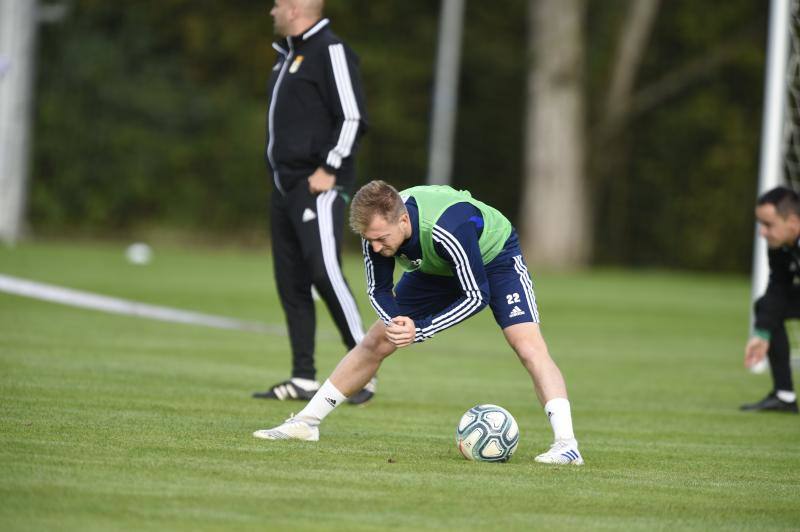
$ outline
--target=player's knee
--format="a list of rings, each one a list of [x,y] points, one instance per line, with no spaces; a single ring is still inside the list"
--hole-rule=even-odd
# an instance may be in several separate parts
[[[365,349],[370,352],[376,352],[379,346],[378,341],[373,334],[366,334],[360,343],[361,347]]]
[[[385,327],[382,323],[378,322],[370,329],[361,342],[362,347],[363,347],[380,361],[392,354],[397,348],[386,338],[385,331]]]

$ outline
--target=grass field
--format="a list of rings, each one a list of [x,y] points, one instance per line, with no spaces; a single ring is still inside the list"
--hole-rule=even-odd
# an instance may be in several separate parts
[[[770,387],[768,376],[751,376],[740,367],[748,316],[749,285],[746,278],[598,270],[580,274],[534,274],[545,336],[568,382],[576,430],[587,465],[581,468],[543,466],[532,461],[550,442],[551,432],[526,375],[503,340],[488,311],[426,343],[397,352],[381,369],[378,397],[366,407],[342,406],[323,423],[320,443],[254,440],[251,431],[278,423],[302,405],[252,400],[249,393],[288,376],[289,354],[285,337],[157,322],[76,309],[0,293],[0,530],[473,530],[594,529],[649,530],[800,529],[800,417],[739,413],[738,403],[760,398]],[[126,264],[119,244],[38,243],[0,250],[0,273],[157,304],[278,324],[282,322],[267,254],[237,250],[157,249],[154,263],[145,267]],[[521,443],[513,460],[506,464],[471,463],[461,458],[454,444],[454,427],[465,409],[485,401],[508,407],[521,425]],[[319,371],[323,379],[343,354],[326,311],[320,307]],[[360,259],[347,258],[347,271],[367,321],[374,319],[364,297]]]

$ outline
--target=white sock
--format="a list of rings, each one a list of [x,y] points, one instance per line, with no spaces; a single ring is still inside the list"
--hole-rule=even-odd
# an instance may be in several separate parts
[[[776,390],[776,397],[780,400],[784,402],[790,403],[796,401],[797,397],[795,392],[790,390]]]
[[[307,422],[313,426],[317,426],[331,412],[338,406],[345,402],[347,398],[328,380],[326,380],[309,402],[295,417]]]
[[[555,441],[564,440],[574,440],[574,435],[571,415],[570,402],[565,398],[555,398],[548,401],[545,405],[544,410],[550,421],[554,434]]]

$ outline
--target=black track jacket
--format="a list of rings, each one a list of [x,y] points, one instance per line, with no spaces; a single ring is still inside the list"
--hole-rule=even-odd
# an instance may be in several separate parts
[[[781,322],[785,320],[791,292],[797,290],[796,277],[800,276],[800,242],[792,246],[785,246],[780,248],[768,250],[770,275],[767,288],[757,309],[755,320],[755,329],[765,331],[770,331],[777,327]]]
[[[269,82],[268,92],[269,96],[265,158],[277,190],[283,194],[301,183],[307,183],[307,179],[319,166],[337,176],[336,186],[346,190],[351,190],[355,179],[353,157],[360,137],[367,130],[366,112],[357,56],[345,43],[330,30],[328,19],[322,19],[304,33],[284,39],[273,44],[278,53]]]

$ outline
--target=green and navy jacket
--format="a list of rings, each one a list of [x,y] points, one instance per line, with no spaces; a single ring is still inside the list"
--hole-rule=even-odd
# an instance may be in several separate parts
[[[489,302],[489,285],[484,266],[492,261],[501,251],[514,233],[511,223],[496,209],[472,198],[469,192],[456,190],[446,186],[418,186],[401,192],[412,226],[412,236],[400,246],[394,257],[385,257],[373,251],[366,240],[362,241],[369,299],[381,320],[388,324],[392,318],[401,314],[393,293],[393,279],[395,263],[408,273],[456,278],[463,294],[446,308],[434,315],[415,319],[416,333],[415,341],[419,342],[431,337],[436,333],[463,321],[483,309]]]

